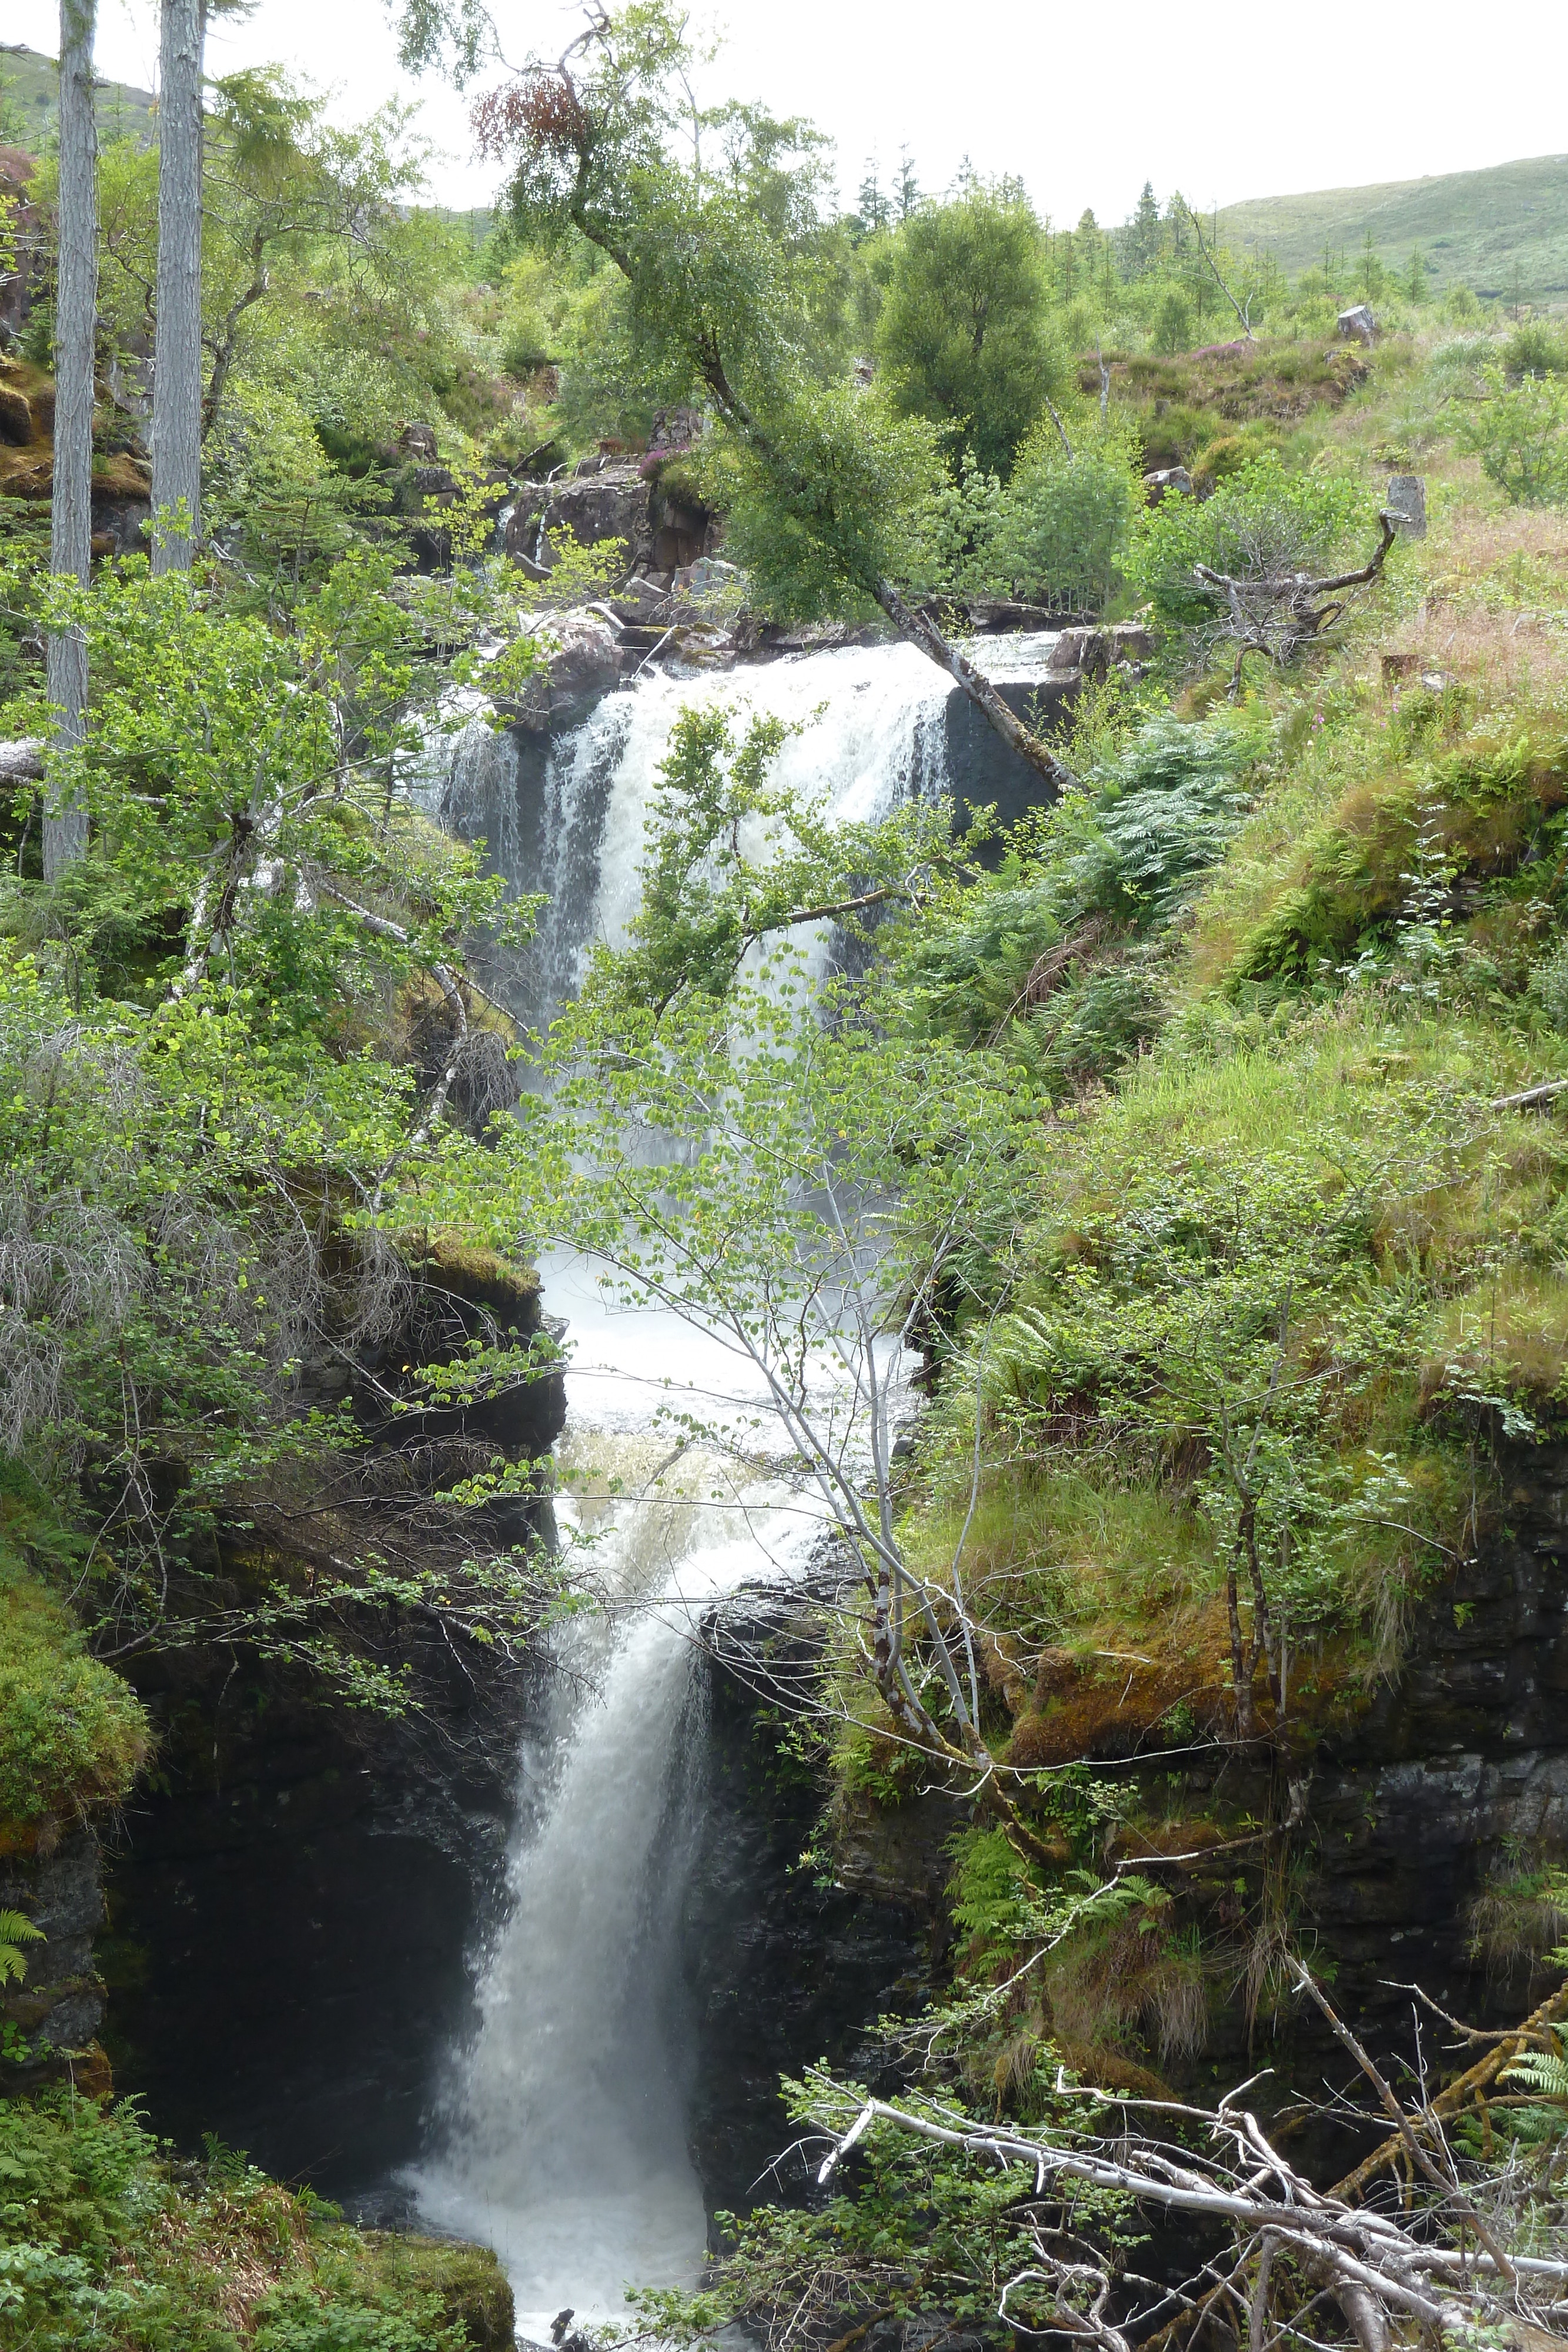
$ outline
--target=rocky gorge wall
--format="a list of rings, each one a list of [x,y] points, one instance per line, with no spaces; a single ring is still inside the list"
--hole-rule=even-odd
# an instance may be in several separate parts
[[[1376,2054],[1394,2063],[1413,2055],[1412,1983],[1454,2016],[1493,2029],[1517,2021],[1562,1979],[1549,1954],[1568,1928],[1539,1874],[1568,1860],[1568,1445],[1556,1443],[1507,1449],[1475,1559],[1432,1580],[1411,1606],[1398,1668],[1367,1685],[1342,1688],[1313,1726],[1296,1725],[1285,1756],[1268,1744],[1166,1752],[1169,1734],[1151,1729],[1131,1741],[1109,1708],[1106,1736],[1083,1742],[1082,1760],[1115,1790],[1117,1815],[1098,1853],[1150,1875],[1174,1896],[1174,1918],[1197,1929],[1205,1948],[1207,2017],[1199,2047],[1162,2063],[1151,2046],[1133,2053],[1196,2094],[1269,2067],[1259,2098],[1270,2109],[1333,2084],[1359,2092],[1355,2070],[1314,2010],[1265,1989],[1254,2015],[1245,1982],[1260,1938],[1283,1933],[1313,1960],[1341,2012]],[[937,1962],[948,1934],[943,1889],[953,1866],[947,1843],[964,1817],[951,1800],[928,1792],[897,1806],[855,1805],[839,1843],[840,1875],[870,1897],[904,1902],[922,1920]],[[1313,2126],[1311,2153],[1333,2175],[1359,2150],[1354,2132]],[[1453,2039],[1426,2012],[1427,2056],[1440,2073],[1469,2063]],[[1102,2080],[1119,2081],[1115,2046],[1094,2052]]]
[[[150,1680],[145,1693],[164,1738],[158,1780],[130,1808],[107,1856],[109,1927],[97,1945],[119,2088],[142,2092],[153,2124],[189,2146],[209,2129],[275,2169],[352,2199],[371,2218],[400,2218],[390,2174],[415,2155],[443,2052],[471,2021],[472,1960],[503,1898],[517,1738],[540,1691],[525,1677],[486,1687],[452,1675],[433,1726],[355,1727],[266,1674],[218,1672],[213,1661]],[[1411,1980],[1455,2014],[1499,2025],[1518,2017],[1544,1989],[1540,1920],[1503,1951],[1476,1947],[1473,1906],[1500,1869],[1568,1855],[1568,1445],[1511,1454],[1497,1527],[1475,1562],[1433,1585],[1416,1610],[1404,1665],[1291,1766],[1305,1792],[1291,1841],[1291,1926],[1330,1977],[1336,2002],[1377,2050],[1407,2044]],[[818,1837],[823,1787],[781,1741],[779,1677],[806,1672],[819,1636],[809,1597],[750,1597],[730,1610],[704,1676],[701,1830],[680,1948],[696,2053],[689,2088],[691,2147],[710,2210],[743,2205],[790,2138],[777,2081],[824,2055],[862,2080],[891,2081],[875,2020],[916,2008],[943,1979],[950,1933],[944,1895],[961,1807],[938,1794],[854,1816],[831,1853]],[[28,1983],[56,2040],[89,2038],[103,1998],[90,1949],[100,1907],[94,1842],[84,1831],[10,1880],[51,1938]],[[1127,1757],[1090,1759],[1126,1789],[1130,1813],[1208,1821],[1218,1842],[1290,1801],[1270,1771],[1236,1751],[1210,1751],[1175,1775]],[[1291,2007],[1249,2029],[1242,2002],[1216,1977],[1205,2046],[1184,2073],[1197,2084],[1269,2063],[1283,2089],[1351,2073],[1313,2014]],[[1213,1926],[1257,1873],[1251,1858],[1229,1853],[1164,1874],[1179,1903]],[[1354,2145],[1336,2136],[1320,2152],[1332,2166]]]

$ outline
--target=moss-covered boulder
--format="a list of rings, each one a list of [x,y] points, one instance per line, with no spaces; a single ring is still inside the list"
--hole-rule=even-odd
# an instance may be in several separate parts
[[[0,1852],[25,1852],[54,1843],[61,1825],[124,1798],[150,1749],[149,1731],[141,1706],[120,1677],[88,1654],[66,1612],[40,1585],[20,1579],[0,1589]]]

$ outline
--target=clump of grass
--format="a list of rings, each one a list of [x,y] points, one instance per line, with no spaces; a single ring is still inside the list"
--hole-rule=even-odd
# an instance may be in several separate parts
[[[1506,1853],[1470,1906],[1468,1924],[1470,1956],[1483,1964],[1489,1981],[1508,1983],[1521,1974],[1527,1976],[1562,1943],[1568,1931],[1568,1875],[1560,1867],[1529,1863],[1521,1853]]]

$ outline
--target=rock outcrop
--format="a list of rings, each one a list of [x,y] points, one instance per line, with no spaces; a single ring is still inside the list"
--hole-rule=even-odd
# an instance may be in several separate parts
[[[6,2086],[22,2092],[64,2077],[92,2096],[108,2091],[112,2084],[109,2063],[96,2038],[105,2015],[105,1990],[94,1961],[94,1939],[105,1918],[98,1839],[91,1826],[78,1822],[54,1843],[0,1861],[0,1907],[19,1911],[43,1932],[44,1941],[25,1944],[26,1976],[4,1993]]]
[[[526,486],[507,524],[506,552],[540,577],[555,568],[551,538],[566,532],[580,545],[591,547],[620,542],[618,567],[622,578],[639,572],[650,575],[658,588],[667,593],[676,572],[714,552],[718,541],[718,518],[685,494],[666,485],[648,461],[609,456],[583,460],[570,476]]]

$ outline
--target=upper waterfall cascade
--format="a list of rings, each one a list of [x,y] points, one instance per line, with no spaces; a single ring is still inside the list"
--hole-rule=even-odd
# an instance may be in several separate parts
[[[685,2137],[685,2092],[694,2027],[683,2006],[676,1948],[695,1839],[701,1681],[692,1672],[697,1623],[724,1594],[801,1575],[822,1537],[826,1506],[818,1490],[764,1458],[788,1451],[756,1370],[723,1341],[665,1313],[609,1308],[590,1268],[546,1265],[547,1298],[570,1318],[569,1419],[559,1464],[562,1524],[591,1538],[591,1569],[610,1606],[562,1632],[552,1712],[522,1757],[507,1916],[480,1962],[478,2031],[450,2060],[432,2148],[412,2183],[427,2221],[494,2244],[511,2273],[523,2336],[546,2338],[551,2315],[569,2304],[583,2317],[621,2317],[627,2284],[695,2284],[705,2252],[705,2209]],[[943,720],[951,682],[912,648],[887,646],[814,654],[715,676],[648,673],[548,751],[536,812],[525,807],[519,745],[476,716],[426,793],[449,830],[486,837],[491,860],[517,889],[547,893],[527,1013],[542,1021],[574,988],[591,941],[617,941],[634,909],[645,817],[676,715],[688,703],[727,706],[740,731],[753,716],[776,715],[793,728],[775,772],[845,821],[875,819],[911,797],[936,799],[946,788]],[[711,1423],[739,1409],[763,1424],[752,1465],[678,1434],[670,1409]],[[1000,678],[1028,678],[1044,668],[1052,638],[988,644],[987,665]]]
[[[468,696],[475,716],[434,755],[421,794],[449,832],[486,841],[491,863],[516,889],[546,894],[519,1012],[540,1020],[573,992],[591,941],[618,942],[635,907],[645,819],[677,715],[687,706],[721,707],[732,712],[737,735],[757,717],[775,716],[791,729],[773,771],[779,782],[816,798],[844,822],[875,820],[909,799],[936,800],[948,788],[946,715],[958,688],[929,659],[910,646],[895,644],[806,654],[717,673],[650,669],[633,685],[606,697],[578,730],[549,744],[538,773],[525,773],[525,753],[515,732],[496,730]],[[1055,635],[1030,634],[978,641],[967,650],[999,685],[1027,685],[1046,674]]]

